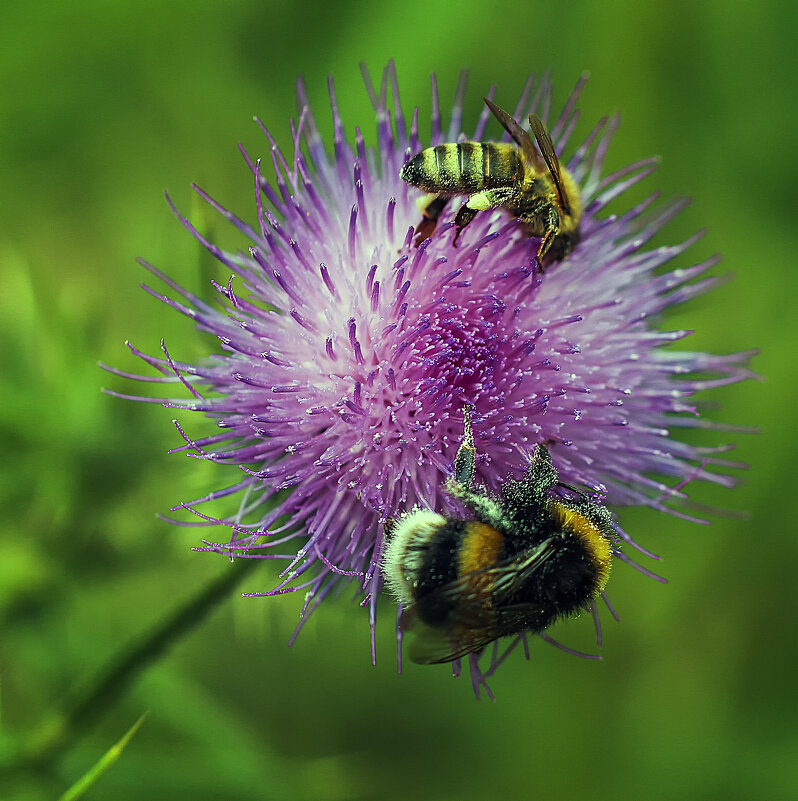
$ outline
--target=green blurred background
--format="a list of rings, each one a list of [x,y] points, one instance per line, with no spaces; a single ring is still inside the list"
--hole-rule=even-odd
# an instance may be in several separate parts
[[[721,251],[736,280],[675,312],[666,325],[698,329],[688,346],[723,353],[760,347],[754,366],[765,378],[704,396],[716,420],[762,428],[761,435],[706,433],[701,442],[735,440],[750,469],[734,492],[694,486],[696,500],[748,513],[703,528],[640,509],[621,512],[624,527],[665,559],[654,567],[672,582],[661,586],[623,566],[615,571],[609,590],[623,622],[605,621],[604,662],[581,661],[536,641],[531,662],[513,658],[491,682],[498,702],[474,701],[468,679],[452,680],[447,668],[410,667],[396,676],[391,603],[385,602],[378,635],[378,665],[371,667],[366,616],[345,591],[310,621],[294,648],[286,648],[301,598],[242,599],[239,590],[266,590],[274,581],[268,565],[248,577],[203,624],[172,648],[47,771],[3,782],[0,798],[56,798],[148,709],[151,715],[118,762],[86,796],[92,799],[447,799],[508,798],[785,799],[795,797],[798,773],[794,667],[798,541],[790,499],[794,460],[796,184],[795,20],[790,2],[661,2],[484,4],[256,2],[31,2],[4,9],[0,83],[3,473],[3,531],[0,564],[1,762],[54,721],[67,698],[90,685],[100,668],[200,587],[230,568],[222,558],[191,552],[201,532],[169,526],[154,515],[226,482],[224,470],[165,452],[180,443],[167,410],[103,396],[100,386],[139,390],[99,371],[98,359],[132,371],[140,368],[123,341],[156,353],[163,335],[175,356],[189,361],[207,353],[211,341],[137,287],[146,276],[134,259],[143,256],[201,293],[216,271],[162,201],[164,188],[222,244],[237,242],[219,220],[199,210],[188,185],[195,180],[246,220],[254,220],[251,177],[235,146],[240,140],[254,156],[269,152],[251,117],[257,113],[285,145],[297,74],[303,74],[323,133],[330,132],[325,76],[333,74],[349,134],[358,123],[373,143],[374,120],[357,65],[363,59],[375,77],[395,57],[404,105],[429,113],[429,72],[438,72],[443,109],[448,108],[461,67],[471,68],[465,128],[472,127],[489,84],[512,106],[528,72],[552,68],[560,104],[583,69],[591,72],[577,138],[606,112],[624,112],[609,167],[660,153],[662,169],[645,187],[694,200],[657,242],[675,242],[706,226],[709,234],[679,262],[682,267]],[[591,645],[589,620],[560,627],[559,637],[575,647]],[[179,416],[198,436],[203,422]]]

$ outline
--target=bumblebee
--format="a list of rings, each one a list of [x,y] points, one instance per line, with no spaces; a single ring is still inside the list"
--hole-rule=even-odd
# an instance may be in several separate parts
[[[538,445],[525,476],[519,481],[507,480],[496,498],[473,488],[476,455],[470,417],[466,409],[463,440],[456,455],[454,474],[446,483],[445,490],[468,510],[467,518],[448,517],[429,510],[412,510],[393,523],[382,564],[387,586],[404,608],[399,629],[415,633],[408,653],[413,661],[422,664],[446,663],[476,652],[498,638],[523,632],[541,632],[562,617],[576,614],[604,589],[609,576],[613,546],[618,541],[608,509],[572,487],[560,483],[546,446]],[[578,497],[570,501],[549,492],[556,484],[567,489]]]
[[[455,246],[462,231],[480,211],[498,207],[504,208],[524,223],[530,236],[542,237],[537,254],[539,265],[565,258],[578,241],[582,206],[578,185],[568,170],[560,165],[551,136],[540,118],[532,113],[529,117],[530,127],[537,143],[537,149],[529,133],[509,114],[485,96],[484,102],[516,143],[474,142],[447,143],[424,149],[404,164],[399,175],[406,182],[434,195],[422,210],[423,218],[417,230],[416,246],[431,236],[450,198],[456,195],[469,195],[468,200],[460,206],[455,218]]]

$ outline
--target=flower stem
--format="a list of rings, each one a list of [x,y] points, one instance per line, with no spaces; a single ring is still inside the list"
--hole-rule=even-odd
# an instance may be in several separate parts
[[[138,641],[112,659],[88,689],[74,698],[57,719],[49,721],[32,735],[7,765],[0,765],[0,774],[45,773],[77,739],[84,732],[115,704],[140,674],[172,645],[188,634],[203,621],[218,604],[228,597],[231,590],[261,562],[257,559],[238,559],[218,576],[171,613]]]

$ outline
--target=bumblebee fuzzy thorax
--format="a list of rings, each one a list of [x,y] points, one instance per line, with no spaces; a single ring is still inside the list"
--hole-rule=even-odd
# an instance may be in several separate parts
[[[551,504],[552,513],[563,531],[576,538],[584,549],[585,557],[590,562],[595,574],[592,584],[591,597],[602,592],[609,578],[612,558],[612,546],[608,532],[612,531],[610,518],[605,508],[589,501],[592,516],[599,519],[592,519],[584,510],[555,501]]]

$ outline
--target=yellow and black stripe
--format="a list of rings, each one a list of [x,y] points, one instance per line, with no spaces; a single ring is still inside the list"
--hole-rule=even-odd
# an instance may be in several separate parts
[[[403,166],[400,177],[408,183],[429,192],[456,194],[472,194],[490,188],[510,186],[523,180],[525,171],[520,151],[512,145],[504,143],[482,143],[470,142],[441,144],[421,151]]]
[[[574,536],[584,550],[584,554],[595,572],[591,593],[591,598],[603,590],[609,577],[612,559],[612,548],[606,532],[594,521],[580,510],[561,502],[551,499],[550,508],[562,531]]]

